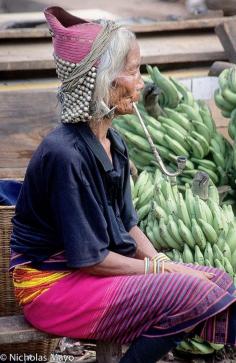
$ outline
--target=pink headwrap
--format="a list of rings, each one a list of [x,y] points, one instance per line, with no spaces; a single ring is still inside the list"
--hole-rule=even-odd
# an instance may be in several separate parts
[[[54,6],[54,7],[45,8],[44,13],[47,21],[52,35],[54,49],[54,53],[60,58],[70,62],[79,63],[90,51],[94,41],[103,28],[102,25],[84,20],[73,15],[67,12],[61,7]]]

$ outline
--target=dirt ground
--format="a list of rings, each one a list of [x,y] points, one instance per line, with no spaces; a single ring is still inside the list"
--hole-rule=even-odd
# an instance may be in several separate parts
[[[57,5],[71,9],[99,9],[113,13],[123,17],[146,17],[154,19],[162,19],[169,15],[182,16],[186,16],[187,12],[185,8],[185,0],[180,0],[173,2],[170,0],[119,0],[114,1],[110,0],[66,0],[36,0],[0,0],[0,6],[4,12],[34,11],[40,11],[47,6]]]

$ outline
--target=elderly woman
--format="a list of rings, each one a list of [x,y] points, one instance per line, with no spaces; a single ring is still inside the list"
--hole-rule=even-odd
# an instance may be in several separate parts
[[[131,200],[129,160],[126,145],[120,136],[111,126],[114,115],[133,113],[133,102],[138,100],[143,84],[140,74],[140,49],[133,33],[111,22],[95,23],[85,21],[71,15],[59,7],[52,7],[45,10],[53,41],[57,73],[62,83],[58,94],[61,105],[61,124],[44,139],[31,159],[17,204],[13,223],[11,268],[17,298],[23,309],[26,319],[37,328],[48,333],[80,339],[91,339],[131,344],[121,363],[154,363],[178,344],[189,332],[198,334],[209,342],[236,344],[236,301],[235,288],[231,278],[221,270],[206,267],[173,263],[164,255],[156,251],[137,225],[138,220]],[[163,266],[159,274],[156,268],[157,262]]]

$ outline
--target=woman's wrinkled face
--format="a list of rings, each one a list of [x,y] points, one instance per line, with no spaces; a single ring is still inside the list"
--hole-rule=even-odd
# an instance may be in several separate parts
[[[141,91],[144,87],[144,83],[141,77],[140,70],[140,63],[141,59],[140,54],[140,49],[137,41],[134,41],[130,50],[127,56],[125,65],[123,70],[119,74],[113,83],[112,88],[110,92],[110,107],[116,106],[115,114],[129,114],[133,113],[133,104],[131,103],[138,101],[140,96]]]

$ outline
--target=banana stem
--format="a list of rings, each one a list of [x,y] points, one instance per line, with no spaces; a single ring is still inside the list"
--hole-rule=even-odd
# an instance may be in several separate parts
[[[161,158],[155,145],[154,144],[149,132],[143,120],[135,103],[133,103],[133,106],[136,114],[143,128],[145,134],[150,145],[152,151],[156,160],[160,166],[160,167],[164,174],[166,174],[168,176],[173,177],[177,176],[182,173],[184,168],[185,168],[187,159],[185,156],[181,156],[177,157],[177,166],[178,170],[177,171],[173,173],[168,171],[165,166]]]

